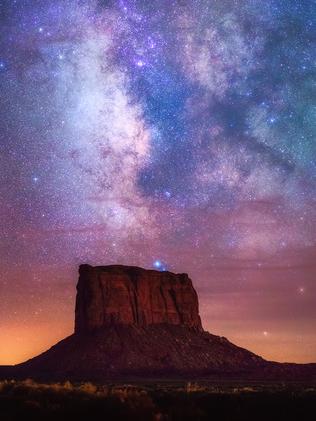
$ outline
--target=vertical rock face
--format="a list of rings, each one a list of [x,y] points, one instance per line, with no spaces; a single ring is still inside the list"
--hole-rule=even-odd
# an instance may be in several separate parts
[[[182,325],[202,331],[201,321],[198,310],[198,297],[187,274],[175,274],[168,272],[161,272],[134,267],[116,265],[96,267],[81,265],[79,271],[80,275],[77,288],[75,323],[75,333],[85,333],[106,326],[116,324],[133,325],[141,327],[156,324],[162,324]]]

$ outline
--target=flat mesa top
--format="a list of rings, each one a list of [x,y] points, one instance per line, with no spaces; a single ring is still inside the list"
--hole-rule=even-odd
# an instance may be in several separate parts
[[[130,273],[141,272],[145,272],[159,274],[167,274],[173,276],[177,276],[188,277],[188,273],[176,273],[164,270],[165,271],[161,271],[153,269],[146,269],[138,266],[122,265],[118,264],[114,265],[96,266],[92,266],[88,264],[81,264],[79,268],[79,272],[80,274],[85,272],[94,271],[106,272],[117,273],[117,274],[129,272]]]

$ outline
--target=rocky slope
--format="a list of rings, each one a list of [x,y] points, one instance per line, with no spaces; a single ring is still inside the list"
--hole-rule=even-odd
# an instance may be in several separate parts
[[[212,335],[207,332],[199,332],[182,326],[162,324],[155,324],[145,328],[126,325],[115,325],[82,335],[73,335],[60,342],[49,350],[41,355],[22,365],[26,372],[36,373],[46,378],[55,378],[90,379],[99,380],[127,376],[134,376],[149,377],[154,376],[165,377],[193,375],[195,376],[212,374],[220,372],[224,374],[245,372],[264,365],[264,360],[248,351],[231,344],[227,339]]]

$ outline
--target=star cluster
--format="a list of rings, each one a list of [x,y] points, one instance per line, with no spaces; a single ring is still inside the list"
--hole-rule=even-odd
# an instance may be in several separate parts
[[[0,259],[0,314],[4,329],[0,336],[0,357],[4,363],[17,361],[34,354],[71,331],[76,270],[79,263],[103,264],[120,263],[190,273],[198,290],[205,327],[269,358],[282,360],[311,361],[316,359],[315,265],[316,251],[316,2],[312,0],[168,0],[105,0],[101,1],[57,0],[0,1],[0,87],[1,91],[0,130]],[[34,331],[40,339],[34,341]]]

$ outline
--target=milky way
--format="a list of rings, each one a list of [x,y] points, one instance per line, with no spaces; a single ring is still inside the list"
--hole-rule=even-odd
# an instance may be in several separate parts
[[[71,331],[77,266],[84,261],[93,264],[123,263],[190,273],[199,292],[205,327],[269,358],[281,360],[316,361],[316,312],[315,308],[316,210],[316,1],[262,0],[84,1],[0,1],[1,24],[0,61],[0,137],[0,239],[0,282],[1,304],[0,363],[17,362],[36,353]]]

